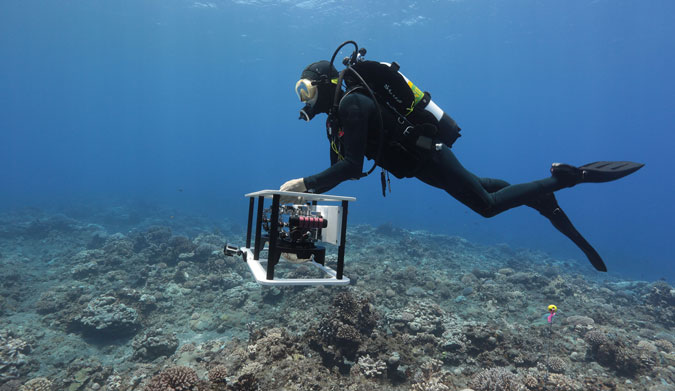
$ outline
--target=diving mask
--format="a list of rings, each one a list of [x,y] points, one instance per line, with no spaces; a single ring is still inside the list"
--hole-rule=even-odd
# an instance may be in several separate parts
[[[301,101],[307,103],[312,103],[316,100],[318,93],[318,89],[316,85],[314,85],[312,81],[308,79],[300,79],[295,86],[295,91]]]
[[[304,107],[300,111],[300,119],[307,121],[310,121],[315,115],[315,105],[318,99],[319,94],[317,85],[309,79],[302,78],[296,84],[295,91],[301,101],[306,103]]]

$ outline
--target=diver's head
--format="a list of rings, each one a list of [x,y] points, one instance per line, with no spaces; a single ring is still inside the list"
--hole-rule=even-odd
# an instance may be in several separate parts
[[[301,101],[305,103],[304,107],[300,112],[300,118],[309,121],[318,113],[327,113],[331,106],[337,83],[338,72],[334,66],[328,61],[323,60],[311,64],[306,67],[301,74],[301,78],[296,84],[295,91]]]

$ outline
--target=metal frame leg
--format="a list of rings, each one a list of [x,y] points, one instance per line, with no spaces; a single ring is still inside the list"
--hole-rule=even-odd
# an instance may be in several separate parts
[[[264,200],[264,196],[258,196],[258,204],[256,221],[255,240],[253,252],[254,260],[259,260],[259,254],[261,250],[261,235],[263,214]]]
[[[274,276],[274,269],[279,260],[277,247],[277,243],[279,227],[279,207],[280,195],[276,194],[273,196],[269,236],[268,262],[267,265],[267,274],[266,278],[269,280],[273,280]]]
[[[342,214],[341,233],[340,242],[338,250],[338,256],[336,272],[336,278],[341,280],[343,276],[344,264],[344,258],[346,239],[347,218],[348,212],[348,201],[342,201]]]
[[[253,215],[254,205],[254,201],[255,201],[253,197],[251,197],[249,203],[248,222],[247,227],[246,248],[250,248],[251,246],[252,225]]]

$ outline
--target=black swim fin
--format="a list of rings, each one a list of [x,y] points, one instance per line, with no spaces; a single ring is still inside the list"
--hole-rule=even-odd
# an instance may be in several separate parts
[[[548,193],[527,204],[527,205],[535,209],[549,220],[555,228],[574,242],[585,254],[596,270],[603,272],[608,271],[605,264],[597,252],[576,229],[573,225],[570,220],[558,204],[556,199],[553,193]]]
[[[551,168],[552,175],[556,177],[570,182],[570,187],[579,183],[597,183],[613,181],[633,173],[643,167],[645,164],[626,161],[600,161],[577,167],[568,164],[558,163],[554,163]]]

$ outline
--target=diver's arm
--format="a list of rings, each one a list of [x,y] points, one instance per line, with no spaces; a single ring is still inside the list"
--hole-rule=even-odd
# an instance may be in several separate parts
[[[352,179],[360,179],[363,167],[363,159],[365,154],[369,120],[370,116],[375,109],[374,101],[358,93],[352,93],[343,99],[340,104],[339,113],[344,134],[342,138],[344,149],[344,159],[339,160],[327,169],[317,174],[303,178],[308,191],[318,193],[326,192],[345,180]]]
[[[329,151],[330,161],[331,167],[337,163],[339,161],[337,153],[333,150],[332,146],[329,146]],[[310,192],[320,194],[324,193],[330,190],[338,184],[332,185],[334,186],[315,189],[311,189]],[[302,178],[303,180],[303,185],[305,185],[305,187],[303,191],[303,192],[308,190],[307,189],[305,182],[306,178]]]
[[[320,194],[324,193],[330,190],[340,183],[336,183],[332,185],[320,188],[309,188],[309,192]],[[329,151],[331,167],[332,167],[339,162],[338,156],[330,145]],[[303,180],[307,190],[307,180],[312,177],[307,177],[303,178]]]

